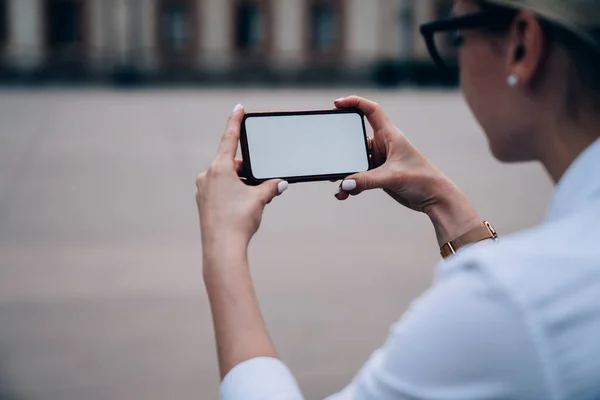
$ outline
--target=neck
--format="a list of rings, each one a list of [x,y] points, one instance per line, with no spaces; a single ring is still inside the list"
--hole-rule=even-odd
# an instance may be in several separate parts
[[[555,121],[548,125],[546,129],[542,130],[538,148],[540,151],[538,158],[542,163],[556,185],[570,166],[582,153],[600,137],[600,121],[595,121],[585,124],[568,119],[559,123]]]

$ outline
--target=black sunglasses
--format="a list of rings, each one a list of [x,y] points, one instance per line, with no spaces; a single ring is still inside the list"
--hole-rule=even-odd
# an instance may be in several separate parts
[[[491,11],[481,12],[464,16],[445,19],[432,22],[421,25],[420,31],[425,40],[429,52],[435,64],[441,69],[446,72],[450,70],[449,66],[443,59],[436,43],[435,36],[438,33],[443,33],[462,30],[479,29],[485,28],[491,31],[500,31],[509,27],[514,20],[516,13],[511,9],[506,11]]]

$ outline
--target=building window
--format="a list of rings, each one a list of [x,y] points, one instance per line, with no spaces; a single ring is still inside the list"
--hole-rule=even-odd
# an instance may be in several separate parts
[[[77,0],[48,0],[46,4],[46,16],[47,38],[48,47],[51,53],[57,54],[58,53],[62,54],[80,50],[80,47],[83,43],[83,5],[81,1]]]
[[[6,46],[8,42],[8,17],[7,0],[0,0],[0,51],[2,51]]]
[[[189,44],[190,36],[190,30],[189,11],[187,5],[184,3],[172,3],[163,5],[163,24],[162,28],[163,38],[163,42],[168,48],[177,53],[183,53]]]
[[[343,5],[341,1],[337,0],[309,0],[307,13],[308,19],[307,24],[308,36],[307,40],[309,52],[315,56],[338,55],[341,51],[343,39]]]
[[[159,0],[157,14],[157,31],[158,43],[160,47],[160,53],[163,63],[170,64],[181,67],[181,64],[187,64],[192,62],[197,42],[197,34],[198,28],[196,24],[198,20],[196,13],[196,6],[197,0]]]
[[[311,46],[315,51],[322,52],[331,52],[335,45],[336,41],[337,28],[336,26],[337,22],[334,7],[330,4],[315,4],[311,10]]]
[[[246,0],[236,1],[234,9],[234,24],[235,28],[234,37],[234,44],[235,48],[239,53],[248,54],[260,54],[265,52],[267,48],[267,30],[269,22],[268,19],[268,2],[257,0],[252,1]]]

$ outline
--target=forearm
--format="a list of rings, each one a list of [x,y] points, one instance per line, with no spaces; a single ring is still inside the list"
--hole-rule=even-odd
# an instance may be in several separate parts
[[[446,243],[456,239],[471,230],[481,226],[482,220],[477,212],[462,191],[455,186],[452,182],[448,181],[441,185],[441,190],[437,197],[437,201],[424,211],[429,217],[434,227],[438,243],[440,247]]]
[[[225,246],[223,251],[212,252],[205,248],[204,263],[204,279],[210,302],[215,332],[221,379],[237,365],[245,361],[259,357],[278,357],[271,341],[263,318],[260,310],[250,274],[245,246]]]

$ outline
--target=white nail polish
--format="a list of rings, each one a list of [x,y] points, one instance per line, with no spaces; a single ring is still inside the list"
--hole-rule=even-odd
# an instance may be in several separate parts
[[[339,98],[337,99],[333,102],[337,102],[336,103],[344,100],[346,98]]]
[[[342,189],[346,191],[351,191],[356,189],[357,188],[357,184],[355,180],[351,180],[351,179],[349,180],[344,180],[342,183]]]
[[[238,104],[234,107],[233,112],[237,112],[239,110],[243,107],[241,104]]]
[[[279,194],[281,194],[285,192],[288,188],[289,187],[289,183],[287,181],[283,181],[278,184],[278,190]]]
[[[338,187],[336,191],[335,196],[337,196],[341,191],[341,187]]]

